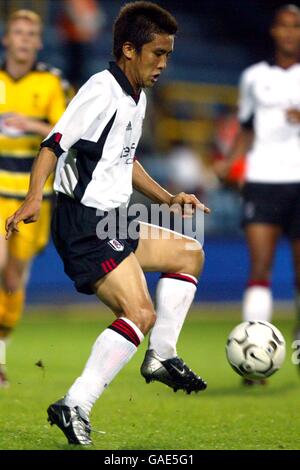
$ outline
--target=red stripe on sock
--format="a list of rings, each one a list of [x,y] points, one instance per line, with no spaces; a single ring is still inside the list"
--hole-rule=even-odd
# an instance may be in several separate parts
[[[130,339],[132,343],[136,346],[140,345],[140,340],[138,336],[132,327],[126,322],[121,319],[119,319],[112,323],[111,327],[115,328],[116,329],[122,334],[123,333],[127,335]]]
[[[179,280],[191,283],[195,285],[197,288],[198,282],[196,281],[187,275],[185,275],[178,273],[165,273],[161,275],[161,278],[167,278]]]
[[[135,340],[139,343],[140,343],[140,339],[136,332],[127,322],[122,319],[119,319],[119,321],[123,326],[126,329],[131,332],[131,333],[135,338]]]
[[[119,333],[122,336],[129,341],[133,343],[137,348],[140,343],[138,342],[140,341],[136,341],[136,337],[135,339],[132,334],[130,334],[127,330],[123,329],[123,327],[119,325],[114,325],[114,324],[110,327]]]
[[[270,281],[266,280],[250,280],[247,285],[248,289],[250,287],[264,287],[269,288],[270,286]]]
[[[119,324],[121,324],[124,330],[126,330],[134,339],[136,343],[140,344],[140,340],[136,332],[135,331],[128,323],[121,319],[119,319]]]

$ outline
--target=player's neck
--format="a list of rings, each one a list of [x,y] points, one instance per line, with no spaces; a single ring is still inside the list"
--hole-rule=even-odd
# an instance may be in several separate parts
[[[33,66],[35,62],[35,60],[30,61],[32,62],[22,63],[16,62],[15,60],[8,56],[7,55],[5,62],[5,66],[8,73],[13,79],[17,80],[29,73]]]
[[[276,51],[275,56],[275,64],[284,69],[287,69],[292,66],[298,63],[299,61],[299,55],[297,54],[289,56],[279,51]]]
[[[121,59],[116,63],[126,76],[130,83],[136,95],[138,95],[139,94],[141,89],[139,85],[137,83],[134,77],[134,75],[127,61]]]

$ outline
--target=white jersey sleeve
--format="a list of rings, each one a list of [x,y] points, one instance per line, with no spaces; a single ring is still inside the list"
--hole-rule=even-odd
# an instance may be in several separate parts
[[[98,73],[98,77],[94,76],[89,79],[80,89],[73,99],[72,99],[63,115],[42,143],[40,147],[48,147],[52,148],[58,158],[63,153],[68,151],[74,144],[84,137],[89,128],[107,107],[108,103],[107,94],[104,89],[105,87],[100,78]]]
[[[239,102],[238,117],[241,124],[246,126],[250,123],[250,128],[255,112],[255,103],[253,94],[252,89],[252,84],[250,72],[246,69],[241,76],[239,88]]]

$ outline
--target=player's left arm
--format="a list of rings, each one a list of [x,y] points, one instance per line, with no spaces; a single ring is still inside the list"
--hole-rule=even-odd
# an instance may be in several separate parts
[[[170,193],[156,182],[145,170],[139,162],[135,161],[133,165],[133,187],[138,191],[148,197],[155,202],[162,204],[165,203],[171,206],[175,204],[182,206],[189,204],[194,208],[198,208],[202,210],[206,213],[210,213],[210,209],[206,207],[203,203],[201,203],[195,195],[182,192],[178,194],[174,195]]]

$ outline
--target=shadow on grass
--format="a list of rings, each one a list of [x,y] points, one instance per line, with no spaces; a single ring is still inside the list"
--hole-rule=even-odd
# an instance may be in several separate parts
[[[254,396],[275,396],[282,395],[283,392],[289,392],[293,390],[299,389],[300,381],[298,385],[296,382],[291,382],[280,385],[273,386],[270,382],[265,385],[244,386],[241,382],[234,386],[228,387],[223,387],[209,388],[205,394],[205,396],[210,397],[226,396],[230,397]]]

